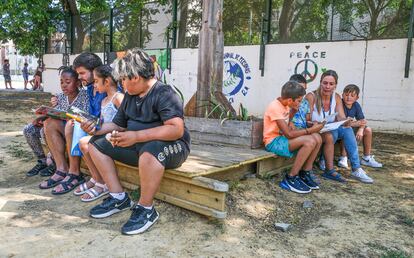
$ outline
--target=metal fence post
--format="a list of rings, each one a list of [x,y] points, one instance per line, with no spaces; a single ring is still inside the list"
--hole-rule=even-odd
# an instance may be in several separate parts
[[[404,77],[407,78],[409,77],[410,62],[411,56],[412,42],[413,38],[414,20],[414,2],[413,0],[411,10],[409,27],[408,36],[407,48],[406,55],[405,66],[405,70]]]
[[[109,31],[109,52],[113,52],[113,9],[111,6],[110,13],[110,17],[109,15],[110,21],[109,26],[110,24]]]
[[[73,19],[74,21],[73,15],[74,14],[70,13],[70,54],[74,55],[74,36],[75,38],[74,33],[74,23]]]
[[[173,20],[172,22],[173,26],[172,44],[172,48],[176,48],[177,46],[176,37],[177,39],[177,0],[173,0]]]
[[[271,37],[271,20],[272,0],[267,0],[266,3],[266,8],[265,13],[262,14],[261,31],[261,39],[259,55],[259,68],[261,71],[261,76],[264,76],[265,60],[265,50],[266,44],[270,43]]]

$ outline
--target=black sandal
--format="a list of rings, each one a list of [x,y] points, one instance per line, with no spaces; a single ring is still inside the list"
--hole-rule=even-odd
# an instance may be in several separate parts
[[[55,174],[59,175],[59,176],[63,177],[63,178],[59,180],[55,180],[51,178],[50,177],[47,181],[46,180],[47,184],[46,186],[42,186],[42,184],[39,184],[39,188],[42,189],[49,189],[54,187],[60,183],[67,175],[67,173],[57,170],[56,170]]]
[[[43,169],[39,171],[40,176],[45,177],[53,175],[56,170],[56,167],[54,163],[52,163],[52,164]]]
[[[60,182],[61,187],[62,185],[63,190],[58,192],[54,190],[53,189],[51,193],[54,195],[59,195],[67,193],[71,191],[81,184],[84,183],[84,179],[82,175],[83,174],[77,175],[76,175],[68,173],[69,179],[66,181]],[[74,183],[72,182],[76,180],[78,182]]]

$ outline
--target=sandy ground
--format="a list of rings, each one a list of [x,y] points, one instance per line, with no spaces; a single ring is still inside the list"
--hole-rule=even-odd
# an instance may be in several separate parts
[[[42,178],[38,177],[26,178],[25,173],[36,163],[21,133],[21,128],[32,119],[30,109],[47,102],[48,96],[34,93],[21,96],[13,96],[2,91],[0,97],[0,257],[201,257],[392,257],[410,257],[414,255],[414,137],[399,135],[377,134],[375,138],[375,152],[377,159],[384,163],[385,168],[379,170],[367,169],[376,182],[372,185],[366,185],[352,181],[347,186],[322,180],[322,189],[305,196],[283,191],[276,184],[282,176],[265,179],[251,178],[238,182],[229,182],[231,189],[227,199],[228,217],[223,220],[209,220],[204,216],[156,200],[156,207],[160,214],[160,219],[147,233],[135,236],[124,236],[120,234],[120,228],[130,215],[129,211],[103,220],[88,218],[88,210],[98,202],[87,204],[83,203],[71,193],[57,197],[37,187]],[[276,231],[274,227],[275,222],[292,223],[294,228],[287,232]],[[301,206],[305,200],[311,201],[314,207],[305,209]],[[348,178],[350,171],[343,171]]]

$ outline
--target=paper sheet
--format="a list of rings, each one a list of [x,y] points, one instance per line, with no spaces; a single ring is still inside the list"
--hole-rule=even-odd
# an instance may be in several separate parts
[[[322,133],[330,131],[335,130],[345,123],[346,122],[349,120],[345,120],[341,121],[332,123],[325,124],[325,126],[321,129],[320,133]]]

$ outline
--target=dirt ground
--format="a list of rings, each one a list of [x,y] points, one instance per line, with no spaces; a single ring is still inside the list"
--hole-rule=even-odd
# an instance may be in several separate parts
[[[377,170],[367,169],[376,182],[372,186],[352,181],[345,185],[323,180],[321,190],[303,196],[281,190],[277,185],[282,175],[266,179],[251,178],[237,182],[229,182],[231,188],[227,200],[228,217],[223,220],[210,220],[205,217],[160,201],[155,203],[160,215],[158,222],[146,233],[134,236],[122,236],[119,229],[131,213],[125,212],[100,221],[88,217],[88,210],[98,202],[86,204],[70,193],[63,196],[53,196],[48,190],[40,190],[37,185],[44,178],[36,177],[27,178],[25,174],[36,162],[21,133],[23,127],[33,116],[30,110],[48,101],[48,95],[33,93],[24,95],[8,94],[3,91],[0,96],[0,257],[201,257],[410,257],[414,255],[414,137],[388,134],[375,134],[375,157],[384,163],[385,168]],[[291,223],[293,227],[287,232],[277,231],[273,224],[277,222]],[[305,200],[313,202],[313,208],[302,208]],[[341,171],[349,178],[349,171]]]

